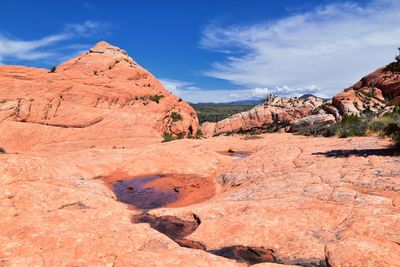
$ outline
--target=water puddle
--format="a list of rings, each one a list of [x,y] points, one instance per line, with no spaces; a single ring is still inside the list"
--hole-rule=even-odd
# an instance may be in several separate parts
[[[217,153],[227,156],[229,156],[237,158],[245,158],[249,156],[250,154],[249,152],[239,151],[235,151],[230,149],[227,151],[221,151]]]
[[[250,155],[242,153],[234,152],[229,154],[231,155],[230,156],[238,158],[245,158],[249,156]]]
[[[140,209],[147,210],[162,207],[177,200],[179,196],[178,192],[171,190],[164,190],[158,189],[154,187],[148,186],[149,183],[154,182],[159,179],[163,179],[163,177],[158,175],[148,176],[150,177],[139,178],[128,180],[119,180],[112,184],[112,189],[114,193],[117,197],[118,201],[132,205]]]
[[[180,174],[170,174],[152,175],[136,177],[130,176],[127,174],[116,173],[109,176],[100,177],[114,193],[118,201],[125,203],[137,209],[146,210],[163,207],[181,207],[203,202],[213,197],[215,193],[215,182],[213,177],[209,176],[204,176]]]
[[[132,223],[147,223],[154,229],[167,236],[181,246],[194,249],[199,249],[215,255],[235,260],[235,261],[245,263],[250,265],[265,262],[281,263],[272,249],[266,249],[262,247],[251,247],[238,245],[234,246],[226,247],[214,250],[207,250],[205,245],[198,241],[185,239],[185,237],[193,233],[201,223],[200,218],[195,214],[193,214],[193,220],[183,220],[174,216],[162,216],[158,217],[144,212],[143,214],[132,216]]]

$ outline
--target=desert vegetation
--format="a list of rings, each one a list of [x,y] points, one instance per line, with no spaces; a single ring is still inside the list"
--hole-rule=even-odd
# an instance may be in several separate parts
[[[51,69],[49,71],[49,73],[53,73],[56,72],[57,67],[55,66],[51,67]]]
[[[161,94],[162,95],[158,95],[150,96],[150,100],[157,103],[158,104],[162,98],[166,97],[165,96]]]
[[[175,111],[171,113],[171,118],[173,122],[181,121],[183,119],[181,114],[177,112],[175,112]]]
[[[399,52],[399,56],[398,54],[395,58],[395,61],[387,65],[387,67],[385,69],[386,72],[400,72],[400,47],[398,48]]]
[[[200,124],[204,122],[217,122],[229,117],[233,115],[241,112],[246,111],[254,107],[254,105],[226,104],[205,103],[203,104],[190,104],[196,110]]]
[[[166,132],[164,132],[162,136],[163,137],[163,141],[161,142],[169,142],[177,139],[173,134]]]
[[[162,136],[163,137],[163,141],[161,142],[168,142],[181,139],[184,139],[185,137],[183,133],[181,133],[176,136],[171,133],[167,132],[164,132]],[[187,135],[187,139],[199,139],[203,138],[203,134],[201,130],[199,128],[194,135],[190,133]]]
[[[313,126],[299,131],[298,134],[309,136],[322,136],[327,137],[336,135],[341,138],[345,138],[355,136],[377,135],[382,136],[387,136],[392,138],[397,146],[400,145],[400,104],[394,107],[393,112],[388,112],[378,117],[372,119],[367,117],[363,118],[355,114],[344,116],[341,122],[336,124],[332,124],[327,126]]]
[[[0,147],[0,154],[2,154],[6,153],[6,150],[2,147]]]

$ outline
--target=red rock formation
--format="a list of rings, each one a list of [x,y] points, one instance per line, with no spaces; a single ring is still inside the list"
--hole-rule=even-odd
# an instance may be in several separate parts
[[[339,109],[342,114],[360,114],[366,111],[378,112],[387,106],[395,105],[400,102],[400,74],[385,71],[385,67],[383,67],[364,77],[358,82],[352,86],[346,89],[342,92],[333,97],[332,104]]]
[[[265,102],[251,109],[251,110],[239,113],[216,123],[204,123],[202,126],[202,131],[205,136],[210,136],[243,130],[265,129],[269,125],[273,125],[275,126],[283,124],[287,125],[298,119],[309,115],[324,103],[322,99],[312,96],[305,98],[283,98],[272,96]]]
[[[19,143],[14,146],[24,147],[35,143],[40,139],[47,135],[53,140],[56,134],[62,142],[86,139],[107,139],[148,137],[159,138],[163,132],[170,132],[176,135],[185,135],[195,132],[199,126],[195,111],[187,103],[183,102],[166,90],[156,78],[130,58],[124,50],[113,46],[105,42],[100,42],[87,52],[58,66],[53,73],[43,69],[14,66],[0,66],[0,119],[8,131],[2,131],[3,138],[15,139],[17,134]],[[21,124],[25,130],[29,128],[34,129],[36,137],[31,134],[25,137],[14,127],[7,127],[12,122]],[[172,112],[177,112],[182,116],[182,120],[173,121],[171,117]],[[80,127],[80,131],[72,130]]]

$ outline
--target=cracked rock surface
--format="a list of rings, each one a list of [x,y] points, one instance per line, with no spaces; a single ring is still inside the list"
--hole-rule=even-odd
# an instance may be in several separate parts
[[[369,137],[345,139],[304,137],[287,134],[265,134],[262,139],[246,140],[239,136],[220,137],[198,140],[182,140],[166,143],[136,143],[132,139],[126,149],[88,148],[80,142],[72,143],[76,150],[62,152],[55,141],[46,151],[32,149],[27,152],[0,154],[0,182],[2,189],[0,195],[0,258],[2,266],[242,266],[247,264],[212,254],[206,251],[220,251],[224,248],[262,248],[273,253],[274,263],[261,263],[256,266],[273,266],[277,264],[312,266],[400,266],[400,160],[388,147],[390,140]],[[172,216],[184,221],[193,221],[193,213],[202,221],[195,230],[184,238],[184,245],[201,244],[198,249],[184,248],[146,223],[132,223],[132,217],[144,212],[117,201],[110,188],[99,177],[111,175],[123,178],[135,175],[147,175],[159,173],[197,175],[198,179],[214,177],[214,196],[202,202],[177,208],[170,206],[147,211],[152,216]],[[236,158],[219,152],[228,151],[247,151],[251,154],[245,158]]]

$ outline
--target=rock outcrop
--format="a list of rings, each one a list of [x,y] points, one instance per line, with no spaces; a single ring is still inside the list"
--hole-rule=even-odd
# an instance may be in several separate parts
[[[28,147],[47,139],[58,139],[64,142],[89,139],[118,140],[122,138],[159,138],[165,132],[184,136],[195,133],[198,127],[197,113],[189,105],[167,91],[157,79],[128,56],[125,51],[105,42],[100,42],[87,52],[58,66],[50,71],[44,69],[15,66],[0,66],[0,115],[2,139],[15,139],[14,147]],[[172,118],[173,112],[181,114],[178,120]],[[18,130],[22,128],[24,133]]]
[[[204,123],[202,126],[202,131],[205,136],[211,136],[234,132],[256,130],[265,130],[269,127],[279,128],[280,127],[287,127],[294,121],[300,118],[310,115],[324,104],[324,100],[313,96],[309,96],[305,98],[297,98],[293,97],[289,98],[282,98],[275,96],[270,96],[261,104],[260,104],[248,111],[239,113],[216,123]]]
[[[355,114],[359,115],[365,112],[370,111],[375,113],[379,113],[383,109],[388,106],[392,106],[400,103],[400,73],[392,72],[386,70],[386,67],[383,67],[364,77],[354,85],[346,89],[342,92],[333,97],[332,104],[340,110],[341,114]]]
[[[312,115],[296,120],[291,126],[289,130],[294,132],[311,127],[320,127],[336,123],[336,120],[334,115],[330,114],[318,114],[314,115]]]

